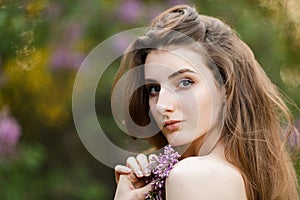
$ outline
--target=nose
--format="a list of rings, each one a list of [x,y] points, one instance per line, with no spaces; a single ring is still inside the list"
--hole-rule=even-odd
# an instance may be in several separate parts
[[[159,114],[160,113],[162,115],[166,115],[166,114],[174,111],[176,106],[177,100],[175,95],[170,89],[163,87],[161,87],[161,89],[159,93],[156,105],[156,108]]]

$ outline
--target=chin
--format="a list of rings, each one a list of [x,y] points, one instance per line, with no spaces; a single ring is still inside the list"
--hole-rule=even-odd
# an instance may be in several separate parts
[[[192,144],[190,142],[182,141],[175,139],[171,140],[170,138],[168,141],[168,142],[170,145],[175,147],[180,146],[184,146]]]
[[[170,145],[176,147],[174,146],[178,146],[182,145],[180,142],[175,139],[176,140],[172,139],[174,140],[171,139],[168,139],[168,142]]]

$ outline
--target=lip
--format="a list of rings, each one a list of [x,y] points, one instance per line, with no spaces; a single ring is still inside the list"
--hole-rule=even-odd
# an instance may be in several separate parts
[[[182,120],[167,120],[169,121],[164,121],[163,124],[163,128],[169,131],[175,131],[179,130]]]

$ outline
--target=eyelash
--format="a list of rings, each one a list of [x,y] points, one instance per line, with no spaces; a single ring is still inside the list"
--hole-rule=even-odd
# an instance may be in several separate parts
[[[192,80],[187,78],[186,78],[179,80],[178,87],[179,88],[184,88],[182,89],[188,88],[194,83],[196,83]],[[180,86],[180,84],[182,84],[186,83],[187,81],[189,85],[187,86],[182,85],[184,86]]]
[[[178,81],[178,85],[177,88],[180,89],[186,89],[190,87],[191,87],[192,84],[195,83],[194,81],[188,78],[183,78],[185,79],[181,79]],[[158,84],[149,84],[146,86],[147,90],[147,91],[150,95],[151,96],[156,96],[160,91],[160,87],[162,87]],[[187,83],[188,83],[188,85],[184,85]]]
[[[159,93],[160,89],[160,85],[158,84],[150,84],[146,86],[147,90],[147,92],[148,92],[150,96],[155,96]],[[153,89],[157,89],[159,91],[152,91]]]

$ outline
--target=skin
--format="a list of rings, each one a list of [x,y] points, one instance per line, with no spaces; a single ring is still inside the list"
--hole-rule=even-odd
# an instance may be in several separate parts
[[[247,198],[243,179],[238,169],[227,161],[224,155],[224,146],[220,143],[218,143],[211,153],[205,156],[197,156],[189,157],[179,162],[171,171],[166,181],[166,200],[178,200],[182,199],[191,200],[198,199],[221,200],[246,200]]]
[[[217,143],[220,132],[220,116],[221,110],[224,100],[224,96],[212,73],[205,64],[205,60],[198,54],[191,50],[183,48],[168,51],[158,50],[150,52],[146,58],[145,67],[145,77],[147,89],[149,93],[149,104],[151,113],[162,131],[168,142],[173,146],[186,146],[186,150],[183,154],[179,163],[175,165],[166,181],[166,198],[171,200],[182,199],[209,199],[214,200],[225,199],[236,200],[246,199],[246,195],[244,186],[244,182],[240,172],[226,160],[224,153],[224,147],[222,143]],[[150,175],[146,169],[150,162],[145,155],[140,154],[135,158],[130,156],[127,160],[126,166],[117,165],[115,169],[116,175],[116,180],[118,184],[115,199],[119,200],[138,199],[132,195],[138,194],[140,199],[144,199],[145,190],[150,188],[149,187],[137,182]],[[123,195],[119,193],[122,187]]]
[[[188,147],[188,151],[185,156],[200,155],[200,147],[202,146],[204,135],[209,134],[217,135],[220,131],[219,123],[217,122],[223,101],[223,94],[219,88],[211,71],[205,65],[204,59],[197,53],[191,50],[183,48],[178,48],[174,50],[159,50],[150,52],[147,57],[145,64],[145,78],[147,87],[149,94],[149,103],[151,112],[156,122],[161,128],[164,135],[168,141],[172,146],[182,146],[184,145]],[[176,121],[177,123],[168,126],[164,126],[163,121]],[[178,72],[184,72],[179,74]]]

